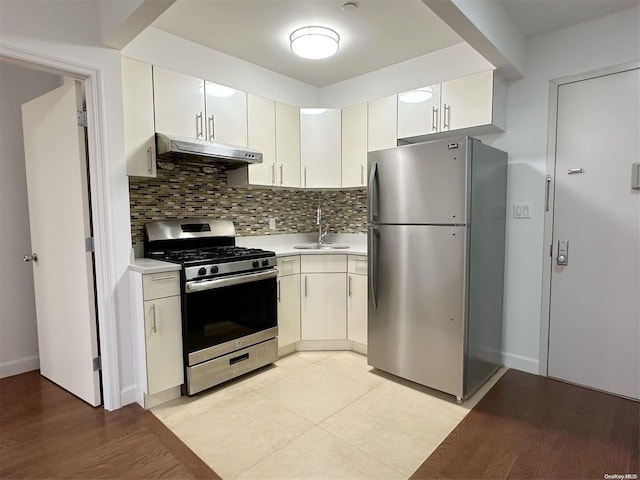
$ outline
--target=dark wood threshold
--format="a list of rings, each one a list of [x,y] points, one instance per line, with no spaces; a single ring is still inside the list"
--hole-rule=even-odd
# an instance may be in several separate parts
[[[106,411],[101,407],[93,408],[35,372],[0,379],[0,478],[124,478],[129,479],[178,478],[219,479],[220,477],[155,417],[136,405],[129,405],[113,412]]]
[[[638,402],[510,369],[417,470],[411,479],[606,479],[606,475],[630,475],[626,480],[637,479],[640,472],[639,443],[640,406]]]

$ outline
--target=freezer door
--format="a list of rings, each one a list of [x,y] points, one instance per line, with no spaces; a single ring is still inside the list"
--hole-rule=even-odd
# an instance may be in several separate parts
[[[463,362],[465,334],[465,260],[467,227],[433,226],[369,226],[369,278],[370,284],[368,314],[368,363],[374,367],[412,381],[459,397],[463,397]]]
[[[384,224],[467,224],[467,190],[468,168],[467,155],[469,140],[467,136],[403,146],[391,149],[376,151],[368,153],[369,190],[368,194],[369,202],[368,209],[369,223]]]

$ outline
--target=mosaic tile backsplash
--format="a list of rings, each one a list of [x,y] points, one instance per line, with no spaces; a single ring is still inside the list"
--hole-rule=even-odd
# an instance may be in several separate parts
[[[228,187],[225,168],[172,164],[168,167],[175,165],[175,169],[157,168],[157,178],[129,178],[132,241],[133,245],[143,243],[143,228],[145,223],[158,220],[197,217],[211,217],[234,221],[237,236],[316,232],[316,209],[320,200],[323,213],[323,224],[329,224],[330,233],[366,233],[366,190],[334,191],[314,191]],[[269,230],[269,218],[276,218],[276,230]]]

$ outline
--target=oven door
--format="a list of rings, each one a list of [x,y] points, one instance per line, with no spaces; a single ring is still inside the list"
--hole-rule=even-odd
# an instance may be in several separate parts
[[[183,305],[184,340],[187,365],[191,366],[272,338],[277,337],[277,270],[271,269],[262,271],[213,279],[186,282]]]

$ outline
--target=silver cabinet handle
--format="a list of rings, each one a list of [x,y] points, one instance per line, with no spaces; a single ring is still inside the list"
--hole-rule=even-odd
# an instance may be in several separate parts
[[[36,262],[38,261],[38,257],[36,253],[32,253],[31,255],[26,255],[22,258],[24,262],[28,262],[32,261]]]
[[[215,129],[214,116],[213,114],[208,117],[209,134],[209,138],[210,140],[214,140],[215,136]]]
[[[279,167],[280,179],[280,185],[283,185],[283,166],[281,163]]]
[[[438,121],[439,121],[438,117],[439,109],[434,106],[432,109],[432,131],[437,132],[438,128]]]
[[[154,304],[153,303],[151,308],[152,318],[152,329],[151,327],[152,333],[157,333],[157,326],[156,309],[156,305]]]
[[[568,170],[568,174],[584,174],[584,169],[582,168],[573,168]]]
[[[281,280],[277,280],[277,300],[279,304],[281,302],[280,281]]]
[[[308,295],[307,280],[307,276],[304,276],[304,296],[307,297]]]
[[[153,153],[152,146],[149,146],[147,150],[148,156],[148,173],[153,173]]]
[[[361,185],[364,185],[365,181],[364,180],[364,166],[362,163],[360,166],[360,177]]]
[[[196,137],[199,138],[203,138],[203,115],[201,111],[200,113],[195,115],[196,121]]]
[[[349,275],[348,278],[348,297],[352,297],[352,276]]]
[[[274,185],[276,184],[275,173],[275,164],[271,164],[271,171],[272,175],[271,184]]]
[[[444,104],[444,111],[443,124],[443,128],[447,129],[447,131],[450,127],[450,105]]]
[[[545,199],[545,211],[549,211],[550,193],[550,186],[552,179],[551,175],[547,175],[545,179],[546,184]]]
[[[168,275],[166,276],[156,277],[152,277],[151,281],[159,281],[171,279],[175,279],[177,277],[174,275]]]
[[[294,258],[286,258],[281,260],[281,263],[288,263],[296,261],[297,260],[294,256]]]

